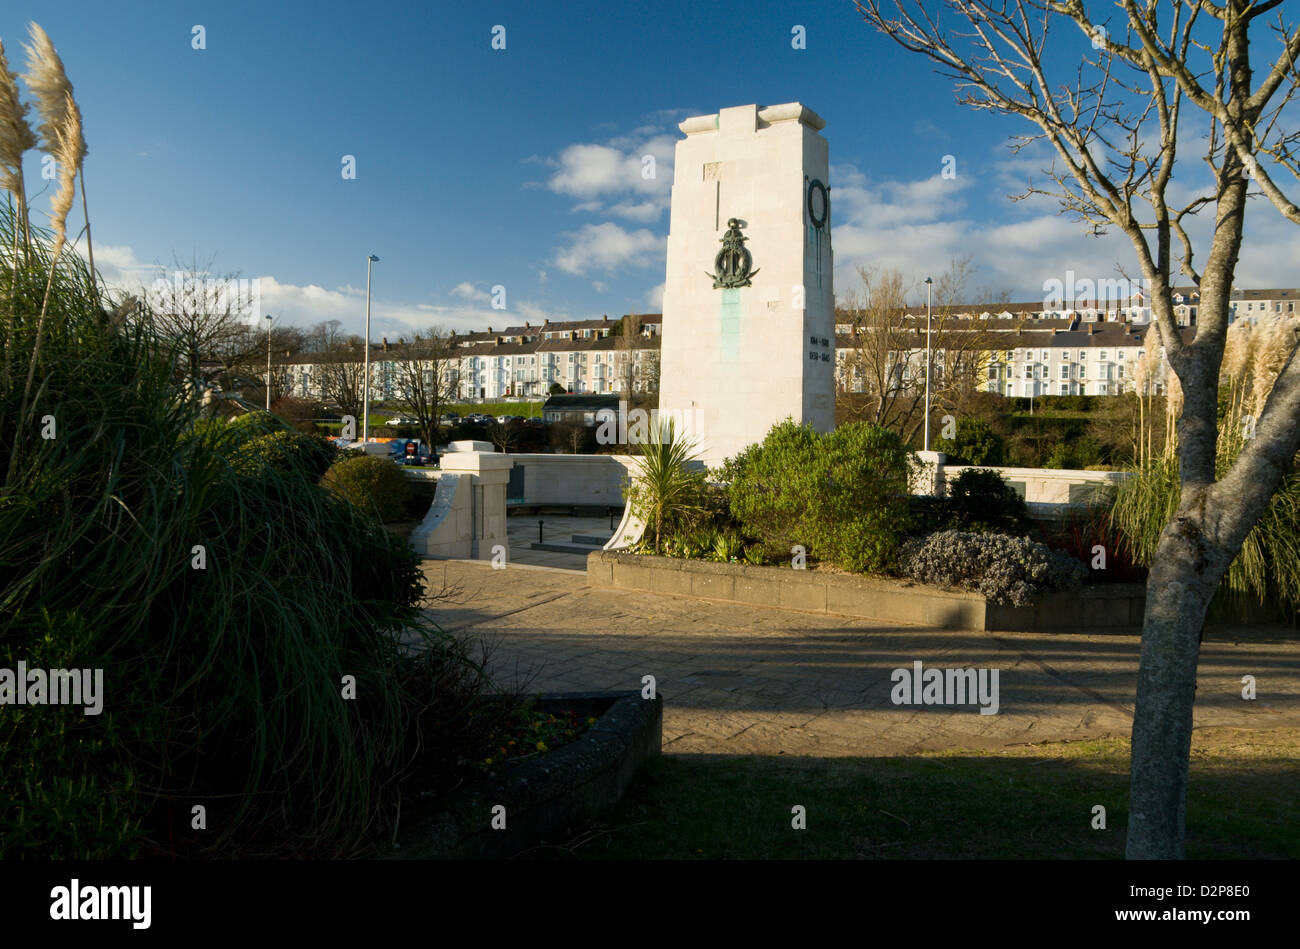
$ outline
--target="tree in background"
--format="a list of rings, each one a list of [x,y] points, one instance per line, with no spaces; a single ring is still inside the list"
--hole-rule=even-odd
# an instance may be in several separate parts
[[[836,412],[843,421],[865,421],[894,430],[909,444],[915,442],[925,425],[926,328],[924,310],[918,316],[908,312],[906,299],[925,285],[909,286],[897,269],[859,268],[862,289],[849,292],[837,313],[836,323],[850,325],[847,355],[837,367],[841,375]],[[930,385],[932,430],[942,414],[959,414],[978,391],[992,334],[985,330],[982,322],[959,316],[973,271],[971,260],[954,260],[933,284],[929,338],[933,371]]]
[[[955,465],[998,466],[1003,464],[1005,447],[1002,437],[996,433],[988,423],[980,419],[962,418],[956,421],[954,439],[940,438],[934,444],[935,450],[949,456],[949,463]]]
[[[322,394],[325,400],[338,406],[342,414],[356,417],[358,437],[361,431],[361,416],[363,409],[363,386],[364,370],[360,346],[335,343],[330,350],[322,353],[315,369]]]
[[[1025,193],[1051,196],[1095,233],[1114,228],[1127,237],[1147,287],[1150,306],[1182,400],[1176,423],[1179,500],[1160,534],[1148,582],[1132,741],[1130,815],[1126,845],[1129,858],[1181,858],[1184,854],[1189,760],[1200,640],[1209,603],[1250,531],[1264,514],[1300,448],[1300,362],[1295,331],[1287,335],[1269,394],[1231,466],[1218,470],[1219,381],[1230,314],[1230,299],[1251,196],[1300,225],[1300,210],[1278,182],[1300,172],[1293,122],[1285,120],[1297,92],[1300,27],[1285,21],[1280,0],[1183,0],[1176,2],[1122,0],[1119,23],[1108,6],[1102,22],[1079,0],[953,0],[949,3],[855,0],[866,21],[910,51],[924,55],[956,82],[961,102],[976,109],[1023,117],[1038,128],[1019,147],[1042,140],[1060,164],[1045,172],[1052,185]],[[1201,291],[1196,338],[1184,341],[1175,318],[1171,293],[1178,271]],[[1187,161],[1178,164],[1179,184],[1171,189],[1179,148],[1197,147],[1197,139],[1180,126],[1185,109],[1205,122],[1203,170]],[[1204,208],[1212,211],[1209,240],[1195,242],[1186,228]],[[1252,68],[1252,52],[1264,59],[1263,68]]]
[[[266,345],[265,328],[259,335],[256,324],[263,315],[252,311],[257,299],[248,281],[241,281],[238,273],[213,274],[213,257],[201,262],[195,256],[188,264],[175,257],[171,273],[159,263],[153,285],[140,293],[144,302],[142,315],[151,336],[163,350],[176,350],[180,364],[178,369],[191,384],[201,389],[237,368],[253,364],[260,352],[264,373]]]
[[[439,422],[443,405],[455,398],[455,387],[452,381],[452,371],[457,364],[448,335],[439,328],[416,331],[409,344],[403,345],[388,357],[395,365],[397,397],[416,420],[425,444],[436,450],[440,431]]]

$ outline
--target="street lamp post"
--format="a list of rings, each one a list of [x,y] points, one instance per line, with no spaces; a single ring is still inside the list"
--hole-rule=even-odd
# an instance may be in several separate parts
[[[271,390],[272,382],[271,359],[271,332],[273,321],[272,315],[265,315],[267,330],[267,362],[266,385],[267,389],[266,398],[266,409],[269,413],[271,409]]]
[[[931,370],[931,304],[932,278],[927,277],[925,281],[927,288],[927,320],[926,345],[925,413],[924,428],[924,450],[928,452],[930,448],[930,392]]]
[[[369,397],[370,375],[370,317],[371,285],[371,270],[373,262],[379,261],[378,256],[368,254],[367,273],[366,318],[364,354],[363,393],[363,444],[368,442]]]

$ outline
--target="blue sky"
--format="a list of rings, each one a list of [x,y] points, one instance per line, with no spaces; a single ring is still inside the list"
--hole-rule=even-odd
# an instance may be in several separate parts
[[[857,265],[898,267],[914,282],[942,271],[953,257],[971,256],[976,269],[969,290],[1008,291],[1014,300],[1041,300],[1043,283],[1067,272],[1102,279],[1133,263],[1122,240],[1094,238],[1047,200],[1008,201],[1045,161],[1006,149],[1007,136],[1030,130],[1025,122],[958,107],[950,82],[861,22],[850,3],[649,4],[527,3],[68,2],[54,6],[17,0],[0,13],[0,31],[13,69],[22,72],[27,20],[38,20],[60,50],[83,112],[89,153],[85,170],[98,265],[120,286],[153,280],[155,264],[214,257],[213,271],[260,279],[263,310],[299,326],[336,317],[358,333],[364,324],[365,255],[374,252],[373,336],[430,326],[467,330],[552,318],[584,318],[659,310],[676,122],[725,106],[801,101],[824,117],[832,164],[837,294],[853,289]],[[1295,228],[1261,203],[1249,219],[1239,281],[1242,286],[1300,285],[1300,243]],[[506,311],[487,305],[494,284],[506,287]],[[641,179],[641,158],[656,156],[656,180]],[[38,157],[28,156],[28,185],[40,185]],[[495,25],[505,26],[506,50],[490,48]],[[956,158],[957,178],[940,177],[945,155]],[[343,156],[355,156],[356,179],[341,176]],[[792,49],[792,28],[806,29],[806,49]],[[192,49],[193,26],[205,28],[206,49]],[[47,208],[49,192],[32,197],[37,209]]]

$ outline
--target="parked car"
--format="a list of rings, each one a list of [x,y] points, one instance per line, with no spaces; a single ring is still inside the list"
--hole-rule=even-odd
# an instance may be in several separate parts
[[[457,412],[447,412],[442,417],[442,421],[450,424],[454,424],[460,421],[461,417]]]
[[[438,465],[440,456],[418,439],[398,439],[391,443],[389,454],[389,458],[399,465]]]
[[[387,424],[391,426],[406,425],[412,425],[420,423],[418,419],[406,416],[398,416],[388,420]]]

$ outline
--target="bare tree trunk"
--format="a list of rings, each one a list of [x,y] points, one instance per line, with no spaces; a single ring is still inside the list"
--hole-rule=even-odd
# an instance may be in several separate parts
[[[1148,585],[1131,747],[1130,808],[1126,849],[1129,859],[1182,859],[1187,788],[1199,648],[1206,611],[1224,569],[1207,571],[1202,525],[1185,505],[1163,533],[1152,563]]]

